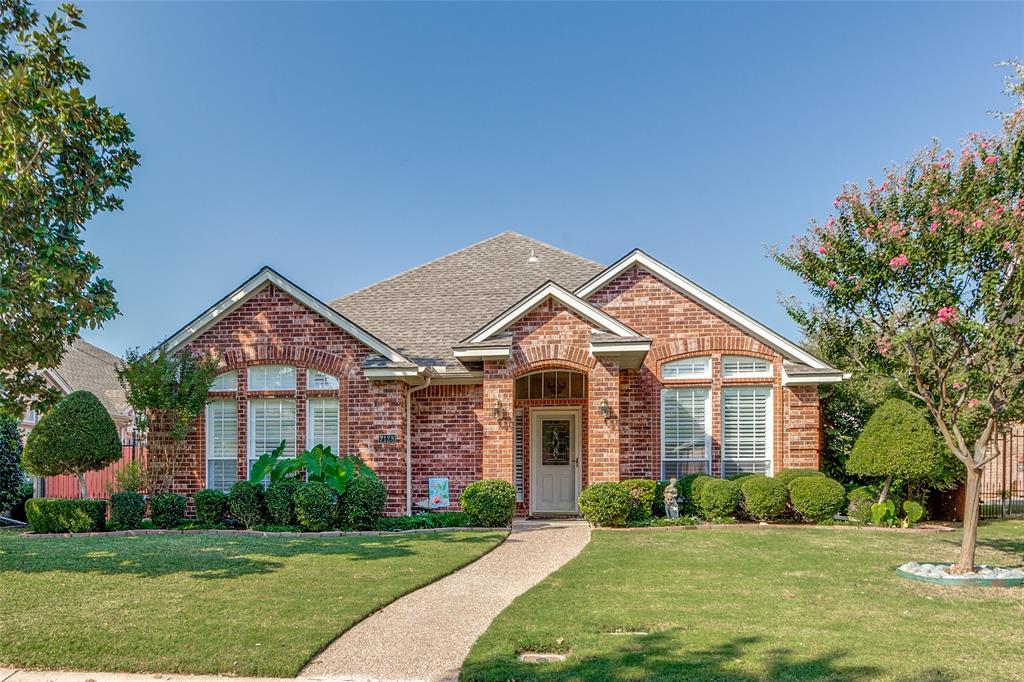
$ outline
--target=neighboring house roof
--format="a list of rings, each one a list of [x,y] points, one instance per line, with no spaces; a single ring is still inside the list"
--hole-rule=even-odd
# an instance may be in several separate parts
[[[67,392],[83,390],[93,393],[112,416],[131,416],[131,410],[117,376],[116,370],[122,362],[121,358],[83,340],[79,339],[73,342],[67,349],[58,367],[43,371],[58,387]]]
[[[605,266],[558,248],[513,232],[503,232],[493,237],[417,267],[330,302],[331,307],[352,319],[422,365],[442,365],[460,372],[466,370],[453,354],[453,347],[549,280],[553,280],[568,289],[575,288],[602,271]]]

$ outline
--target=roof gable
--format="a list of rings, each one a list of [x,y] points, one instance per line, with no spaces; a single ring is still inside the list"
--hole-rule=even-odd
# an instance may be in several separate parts
[[[803,363],[817,370],[834,370],[830,365],[784,337],[639,249],[635,249],[618,261],[575,290],[573,294],[584,299],[599,290],[631,267],[640,266],[677,291],[702,305],[781,354],[788,359]]]
[[[412,364],[410,360],[387,344],[340,313],[293,283],[269,267],[263,267],[260,271],[159,345],[168,353],[175,352],[225,317],[267,286],[273,285],[393,363]]]

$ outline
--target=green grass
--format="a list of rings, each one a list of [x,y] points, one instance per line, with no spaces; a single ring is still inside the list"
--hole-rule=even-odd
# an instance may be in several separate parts
[[[959,534],[903,534],[848,530],[775,528],[680,531],[595,531],[590,545],[576,558],[513,602],[494,622],[472,650],[462,672],[462,680],[808,680],[812,679],[967,680],[1021,679],[1024,674],[1024,588],[953,588],[914,582],[895,577],[894,567],[908,560],[950,560],[955,558]],[[1024,520],[984,524],[980,534],[978,562],[1005,565],[1024,565]],[[565,663],[521,664],[515,660],[520,651],[568,652]]]
[[[505,535],[500,532],[459,532],[402,536],[368,536],[320,539],[293,539],[186,535],[61,539],[27,539],[9,531],[0,533],[0,666],[113,671],[216,673],[235,675],[294,676],[312,656],[356,622],[405,593],[445,575],[491,550]]]

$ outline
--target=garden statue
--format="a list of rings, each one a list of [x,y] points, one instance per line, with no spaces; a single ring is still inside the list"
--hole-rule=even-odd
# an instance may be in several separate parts
[[[677,478],[671,477],[669,482],[663,493],[664,505],[667,519],[676,519],[679,517],[678,498],[678,492],[676,486]]]

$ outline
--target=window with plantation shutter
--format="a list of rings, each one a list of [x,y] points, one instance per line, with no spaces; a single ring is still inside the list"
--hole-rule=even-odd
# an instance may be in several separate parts
[[[709,357],[693,357],[673,361],[662,365],[661,374],[663,379],[706,378],[710,378],[711,374],[711,366]]]
[[[525,488],[524,483],[525,477],[524,468],[525,454],[524,440],[525,422],[525,411],[521,408],[517,408],[514,413],[515,418],[514,433],[514,461],[513,470],[516,492],[516,501],[520,502],[524,501],[524,494]]]
[[[736,377],[753,377],[762,378],[772,376],[772,364],[768,361],[757,357],[741,356],[726,356],[722,358],[722,376],[727,378]]]
[[[248,404],[249,409],[248,430],[248,466],[251,470],[252,463],[263,454],[273,451],[281,442],[286,441],[283,457],[294,457],[296,453],[296,420],[295,401],[291,399],[271,399],[267,400],[250,400]]]
[[[662,457],[662,479],[673,477],[679,478],[692,473],[710,473],[711,433],[710,390],[705,388],[662,389],[662,427],[661,431]]]
[[[237,480],[237,408],[235,400],[215,400],[207,403],[206,414],[206,487],[227,492]]]
[[[728,476],[744,472],[772,474],[772,423],[771,389],[767,387],[730,387],[722,389],[722,476]]]
[[[307,447],[311,448],[318,444],[330,448],[332,453],[340,455],[339,438],[339,403],[338,399],[310,399],[307,403]]]

